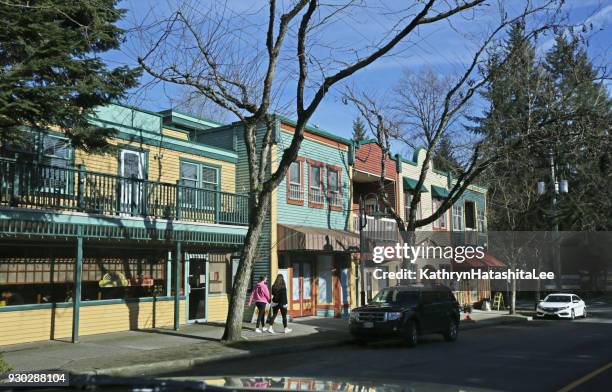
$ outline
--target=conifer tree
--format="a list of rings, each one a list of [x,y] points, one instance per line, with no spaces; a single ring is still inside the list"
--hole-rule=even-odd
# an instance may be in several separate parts
[[[125,10],[116,8],[118,0],[14,0],[0,3],[0,146],[25,140],[24,126],[35,128],[59,128],[66,132],[73,145],[88,151],[99,152],[108,148],[107,138],[114,133],[111,129],[92,126],[87,121],[94,108],[122,98],[127,89],[136,86],[140,70],[122,66],[111,69],[100,59],[99,54],[119,48],[125,32],[115,24],[123,17]]]

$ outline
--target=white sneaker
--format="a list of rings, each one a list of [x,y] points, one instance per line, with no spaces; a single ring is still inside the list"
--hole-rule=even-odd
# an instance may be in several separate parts
[[[276,333],[271,326],[270,328],[269,326],[268,332],[272,334],[275,334]]]
[[[284,331],[284,333],[288,333],[292,332],[292,329],[288,328],[285,328]]]
[[[262,330],[260,328],[256,328],[255,331],[257,333],[262,333]]]
[[[267,332],[268,331],[268,327],[263,327],[262,330],[263,332]]]

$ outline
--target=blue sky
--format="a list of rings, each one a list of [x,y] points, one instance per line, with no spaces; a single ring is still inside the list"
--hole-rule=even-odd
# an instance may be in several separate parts
[[[479,37],[483,35],[495,15],[485,11],[475,15],[452,19],[450,23],[444,22],[420,30],[390,56],[381,59],[366,69],[352,76],[346,83],[355,88],[383,98],[388,97],[403,72],[417,72],[427,67],[440,74],[456,74],[461,71],[473,52]],[[359,10],[322,31],[320,36],[325,42],[342,48],[355,44],[362,44],[375,43],[394,20],[382,5],[373,12]],[[593,24],[593,32],[589,33],[589,53],[597,64],[610,66],[611,51],[610,28],[612,21],[612,3],[600,0],[585,0],[581,1],[568,1],[564,11],[572,24],[585,21]],[[341,136],[350,137],[353,118],[357,116],[356,110],[350,106],[344,105],[341,99],[342,85],[332,89],[311,119],[311,123]],[[244,28],[241,40],[250,40],[253,45],[264,44],[260,34],[265,17],[265,1],[239,1],[233,0],[227,2],[232,18]],[[175,86],[159,83],[150,85],[151,77],[143,76],[143,85],[131,94],[126,103],[156,111],[172,107],[178,97],[182,96],[181,90]],[[120,24],[124,28],[131,29],[140,22],[147,21],[170,15],[177,3],[173,0],[162,1],[144,0],[123,0],[119,6],[128,10],[126,17]],[[135,32],[127,35],[125,43],[120,51],[107,52],[102,56],[112,66],[127,64],[134,65],[138,54],[144,50],[142,40]],[[279,93],[285,103],[291,104],[294,91],[290,80]],[[550,48],[552,41],[547,37],[541,37],[537,45],[541,53]],[[289,56],[295,52],[295,46],[288,40],[286,49]],[[392,8],[397,3],[381,2],[384,6]],[[234,121],[235,117],[228,115],[227,120]],[[286,114],[291,117],[291,109],[287,109]],[[322,54],[326,48],[319,48]],[[343,55],[350,56],[347,50]]]

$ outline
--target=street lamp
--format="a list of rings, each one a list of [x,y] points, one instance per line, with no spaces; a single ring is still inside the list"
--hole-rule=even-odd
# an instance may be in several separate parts
[[[360,272],[359,272],[361,280],[360,302],[360,306],[366,305],[366,293],[365,289],[366,285],[365,272],[365,253],[364,255],[365,246],[364,229],[367,225],[366,206],[366,201],[373,196],[376,202],[375,206],[378,206],[378,195],[374,193],[369,193],[364,196],[360,196],[359,201],[359,234],[360,264],[359,266]]]
[[[552,184],[552,209],[553,229],[555,244],[557,240],[559,228],[557,218],[557,197],[561,194],[566,194],[570,191],[567,179],[558,179],[556,174],[554,156],[554,155],[551,149],[549,153],[551,178]],[[561,268],[559,256],[560,251],[556,248],[554,257],[557,269],[557,288],[561,289]],[[539,181],[537,184],[537,189],[538,195],[544,195],[547,191],[547,187],[545,181]]]

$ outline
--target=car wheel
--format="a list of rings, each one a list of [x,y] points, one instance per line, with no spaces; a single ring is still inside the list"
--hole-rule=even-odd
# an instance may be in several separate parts
[[[571,320],[574,320],[575,318],[575,313],[574,309],[571,309]]]
[[[443,334],[445,340],[449,342],[456,341],[458,337],[458,325],[454,320],[450,320],[449,324],[446,330]]]
[[[418,330],[417,325],[415,321],[411,321],[408,325],[407,332],[406,341],[409,347],[415,347],[418,343]]]

